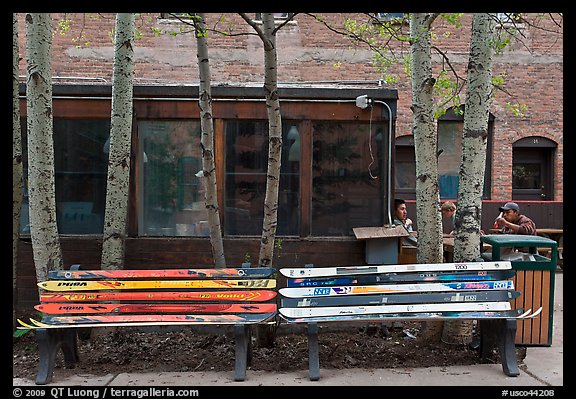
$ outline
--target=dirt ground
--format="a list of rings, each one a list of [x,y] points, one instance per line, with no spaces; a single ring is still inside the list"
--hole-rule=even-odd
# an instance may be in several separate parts
[[[234,371],[234,341],[232,332],[216,334],[187,327],[154,331],[142,331],[135,328],[93,329],[90,338],[78,341],[80,361],[74,370],[64,368],[62,354],[58,356],[54,375],[62,376],[82,373],[101,375],[144,371],[148,372],[161,371],[189,372],[196,371]],[[450,345],[442,342],[430,343],[421,339],[421,323],[396,323],[390,326],[358,326],[345,329],[321,329],[319,334],[321,368],[341,369],[356,368],[372,369],[379,368],[408,368],[456,365],[469,365],[484,362],[499,363],[498,354],[494,352],[494,357],[481,362],[478,352],[467,345]],[[307,337],[304,331],[279,331],[272,348],[259,347],[254,338],[252,363],[249,368],[253,370],[274,371],[306,370],[308,366]],[[38,352],[34,332],[28,332],[22,336],[13,339],[13,377],[35,379],[38,365]],[[520,365],[525,355],[525,348],[517,348],[517,355]]]

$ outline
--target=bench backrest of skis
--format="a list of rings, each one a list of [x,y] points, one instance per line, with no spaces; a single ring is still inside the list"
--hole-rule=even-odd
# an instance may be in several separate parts
[[[365,320],[373,314],[375,320],[402,314],[404,318],[421,318],[423,314],[428,314],[430,318],[441,319],[466,318],[473,313],[475,319],[483,310],[486,316],[492,318],[513,318],[522,314],[523,310],[512,309],[510,303],[520,295],[515,289],[513,279],[515,275],[510,262],[470,262],[468,263],[455,263],[342,267],[327,267],[283,268],[279,270],[282,275],[287,276],[286,287],[278,289],[281,296],[279,315],[288,322],[305,322],[306,318],[316,321],[337,321],[339,316],[345,316],[348,321],[355,316],[360,320]]]
[[[43,314],[43,319],[34,326],[47,328],[98,325],[104,326],[108,323],[151,323],[157,322],[177,324],[249,324],[273,321],[277,314],[276,295],[276,270],[271,268],[250,268],[245,266],[241,268],[210,269],[206,268],[189,269],[111,270],[67,270],[49,272],[47,281],[37,283],[41,288],[40,303],[34,307]]]
[[[494,344],[505,351],[501,356],[503,369],[507,375],[517,375],[518,370],[514,353],[514,342],[517,320],[537,316],[538,310],[525,310],[515,305],[522,302],[521,293],[515,290],[514,281],[516,274],[509,261],[483,262],[326,267],[280,268],[279,272],[285,277],[286,285],[279,289],[280,299],[279,315],[281,320],[289,324],[306,324],[308,335],[309,374],[312,381],[320,378],[318,323],[365,323],[377,323],[400,321],[478,320],[484,344],[482,348],[493,348]],[[481,350],[483,356],[492,349]]]
[[[34,307],[41,313],[41,319],[17,319],[20,329],[32,329],[39,334],[38,344],[40,356],[36,384],[48,384],[51,380],[58,352],[62,349],[67,366],[73,367],[80,360],[70,354],[77,353],[76,329],[82,327],[82,333],[90,333],[90,328],[102,327],[131,328],[166,326],[186,326],[185,334],[191,326],[196,333],[224,334],[233,331],[234,347],[235,381],[243,381],[252,355],[252,326],[276,324],[277,314],[276,268],[251,268],[248,263],[239,268],[190,268],[103,270],[82,270],[79,265],[72,265],[69,270],[49,272],[47,281],[40,282],[40,303]],[[211,326],[207,331],[199,327]]]

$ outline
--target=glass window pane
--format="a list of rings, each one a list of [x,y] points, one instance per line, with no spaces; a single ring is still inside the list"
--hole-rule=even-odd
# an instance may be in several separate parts
[[[195,174],[202,169],[201,138],[201,129],[199,121],[186,120],[188,121],[142,121],[138,123],[139,149],[139,200],[139,234],[147,236],[205,236],[209,235],[203,183]]]
[[[384,196],[383,179],[379,178],[382,174],[381,161],[385,153],[383,148],[384,126],[372,124],[371,131],[369,124],[318,122],[313,124],[313,159],[312,234],[319,236],[348,236],[353,235],[352,227],[381,226],[383,222],[383,211],[382,207]]]
[[[263,215],[263,208],[266,190],[266,178],[268,159],[268,121],[226,121],[225,200],[226,204],[225,233],[232,235],[260,235],[262,231]],[[283,121],[283,132],[282,161],[278,199],[278,214],[277,235],[297,235],[299,228],[299,184],[300,162],[300,135],[297,124],[293,124],[288,121]]]
[[[513,166],[513,189],[540,189],[542,186],[541,168],[541,164],[537,163],[515,163]]]
[[[58,229],[60,234],[101,234],[103,230],[108,154],[106,144],[110,130],[110,122],[106,120],[71,120],[59,118],[54,118],[53,125],[54,132],[55,172],[55,187]],[[26,126],[24,121],[22,127],[22,138],[25,191],[21,219],[21,233],[30,233],[28,217],[28,198],[26,194],[26,178],[28,163],[27,159]]]
[[[461,161],[463,139],[462,135],[463,123],[459,122],[443,122],[438,124],[438,151],[442,151],[438,159],[438,171],[440,191],[440,197],[448,199],[456,199],[458,195],[459,170]]]

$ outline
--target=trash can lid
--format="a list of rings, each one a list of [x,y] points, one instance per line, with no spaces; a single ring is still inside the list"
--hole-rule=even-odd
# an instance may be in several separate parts
[[[549,238],[538,236],[514,234],[493,234],[489,235],[484,235],[480,237],[480,240],[485,243],[493,245],[521,247],[557,247],[557,242]]]

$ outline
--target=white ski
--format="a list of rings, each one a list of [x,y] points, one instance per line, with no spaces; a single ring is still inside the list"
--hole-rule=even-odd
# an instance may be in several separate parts
[[[348,275],[384,273],[415,272],[440,271],[465,271],[488,270],[504,270],[512,268],[510,261],[492,261],[490,262],[475,262],[453,263],[419,264],[384,265],[368,266],[353,266],[331,267],[303,268],[284,268],[280,269],[280,273],[285,276],[290,278],[313,277],[341,276]]]
[[[504,311],[511,310],[511,306],[509,302],[472,302],[468,303],[448,303],[426,304],[390,305],[362,306],[322,307],[296,308],[280,308],[279,311],[281,315],[292,318],[301,317],[312,317],[331,316],[350,315],[373,314],[403,313],[422,312],[458,312],[481,311]]]

